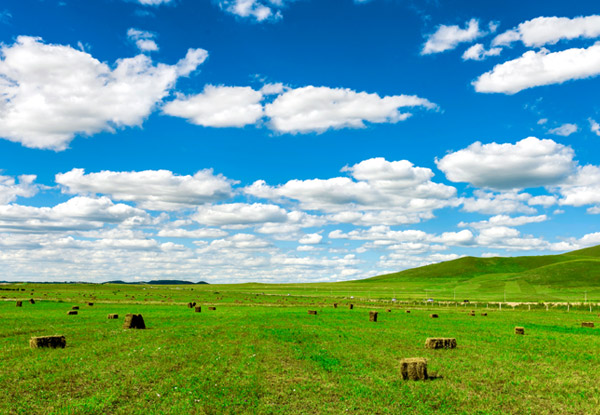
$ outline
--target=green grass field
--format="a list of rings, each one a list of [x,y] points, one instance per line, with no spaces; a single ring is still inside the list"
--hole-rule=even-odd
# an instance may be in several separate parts
[[[28,285],[11,285],[28,291],[1,291],[5,301],[0,302],[0,352],[1,413],[14,414],[327,414],[353,413],[358,414],[587,414],[598,413],[600,390],[600,328],[581,328],[581,321],[600,321],[587,307],[551,308],[520,306],[515,309],[482,303],[465,305],[431,306],[405,303],[401,305],[382,300],[317,296],[257,295],[246,290],[225,292],[212,286],[168,286]],[[402,381],[398,362],[405,357],[428,357],[430,371],[438,378],[423,382]],[[66,349],[29,349],[30,336],[64,334],[67,340]],[[425,350],[426,337],[457,337],[457,350]],[[125,313],[143,313],[147,330],[122,330]],[[32,292],[37,301],[17,309],[12,298],[30,299]],[[201,314],[186,307],[185,302],[194,300],[202,306]],[[368,310],[380,311],[378,323],[368,321]],[[79,316],[66,316],[72,305],[80,305]],[[514,335],[516,325],[525,326],[526,336]],[[119,313],[119,320],[107,320],[108,313]],[[318,316],[308,316],[308,309],[318,310]],[[441,316],[437,320],[428,317],[433,311]],[[357,305],[353,311],[346,307],[350,301]],[[208,311],[208,305],[216,305],[217,311]],[[468,315],[469,310],[477,310],[475,318]]]
[[[0,414],[505,414],[600,414],[600,328],[581,328],[583,320],[600,324],[598,259],[599,247],[562,255],[543,257],[501,258],[466,258],[366,280],[340,283],[304,284],[177,285],[15,284],[0,285]],[[398,362],[407,357],[426,357],[434,379],[420,382],[402,381]],[[44,335],[66,335],[66,349],[30,349],[29,338]],[[456,337],[459,348],[452,350],[428,350],[423,347],[427,337]],[[125,313],[142,313],[147,330],[127,330],[122,328]],[[192,300],[203,308],[199,314],[185,305]],[[369,322],[368,311],[379,311],[379,322]],[[514,326],[525,326],[526,336],[514,335]],[[66,314],[75,304],[81,308],[75,317]],[[107,320],[108,313],[119,313],[119,320]],[[430,296],[436,300],[432,305],[422,301]],[[15,300],[23,300],[23,307],[15,307]],[[317,310],[317,316],[308,315],[307,310]],[[506,293],[508,303],[498,304]],[[438,319],[428,318],[431,313],[440,314]]]

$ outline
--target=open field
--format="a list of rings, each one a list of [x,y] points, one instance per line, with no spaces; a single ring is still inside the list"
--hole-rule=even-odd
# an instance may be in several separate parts
[[[483,303],[426,306],[422,303],[391,303],[389,290],[378,300],[367,283],[347,283],[343,286],[361,285],[357,291],[337,296],[332,288],[317,287],[317,292],[299,286],[276,286],[246,285],[228,286],[159,286],[40,284],[0,286],[20,291],[1,291],[0,324],[0,382],[1,388],[0,413],[112,414],[149,414],[172,413],[207,414],[271,413],[288,414],[388,414],[507,414],[597,414],[600,403],[600,320],[597,308],[590,313],[588,306],[550,307],[548,312],[542,305],[512,307]],[[430,372],[438,378],[424,382],[402,381],[398,363],[405,357],[428,357]],[[65,349],[29,349],[30,336],[65,334],[68,343]],[[453,350],[425,350],[426,337],[456,337],[459,346]],[[123,330],[122,326],[125,313],[142,313],[147,330]],[[191,300],[203,307],[200,314],[185,306]],[[35,304],[24,301],[21,308],[15,307],[15,299],[37,298]],[[369,310],[379,311],[379,322],[369,322]],[[525,336],[514,335],[514,326],[525,326]],[[78,316],[65,315],[75,304],[80,307]],[[596,328],[581,328],[582,321],[595,321]],[[107,320],[108,313],[119,313],[118,320]],[[317,316],[308,315],[306,310],[317,310]],[[356,305],[353,311],[346,307],[350,301]],[[438,319],[428,318],[431,313],[440,314]],[[216,311],[208,311],[208,305],[216,306]]]

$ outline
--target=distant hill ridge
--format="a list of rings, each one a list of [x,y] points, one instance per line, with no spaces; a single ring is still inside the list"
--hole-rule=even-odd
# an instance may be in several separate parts
[[[357,283],[415,282],[434,279],[442,284],[449,281],[462,282],[469,280],[485,282],[493,279],[502,280],[514,280],[524,284],[571,287],[584,286],[600,286],[600,245],[558,255],[511,257],[493,257],[487,258],[465,257],[454,260],[406,270],[398,272],[355,281]]]
[[[203,281],[197,282],[193,282],[182,280],[155,280],[147,281],[131,282],[127,282],[120,280],[116,280],[112,281],[108,281],[103,284],[120,284],[137,285],[141,284],[150,285],[188,285],[205,284],[209,284]]]

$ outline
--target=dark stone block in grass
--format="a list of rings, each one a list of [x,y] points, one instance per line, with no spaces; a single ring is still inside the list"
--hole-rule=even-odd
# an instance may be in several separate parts
[[[16,307],[22,307],[22,301],[16,301]]]
[[[582,322],[582,327],[594,328],[595,326],[593,322]]]
[[[315,310],[308,310],[308,314],[311,315],[317,315],[317,311]]]
[[[486,316],[489,314],[485,313],[481,313],[481,316]]]
[[[108,314],[108,317],[106,318],[111,319],[117,319],[119,318],[118,314]]]
[[[405,312],[409,314],[410,312],[411,314],[411,310],[406,310]]]
[[[88,306],[92,306],[95,304],[91,302],[88,302],[87,304]]]
[[[427,367],[427,359],[423,358],[406,358],[401,360],[400,364],[401,366],[401,373],[403,380],[428,380]]]
[[[74,306],[73,305],[72,310],[79,310],[79,306]]]
[[[195,308],[195,312],[200,313],[201,311],[201,306],[196,306]]]
[[[524,327],[515,327],[515,334],[520,335],[524,335],[525,333]]]
[[[216,307],[212,306],[207,308],[209,309],[207,310],[212,311],[216,311]]]
[[[32,298],[29,300],[30,304],[35,304],[35,300]]]
[[[40,337],[32,337],[29,343],[31,348],[66,348],[66,341],[65,336],[42,336]]]
[[[78,313],[78,311],[74,310],[69,310],[67,313],[67,315],[77,315]]]
[[[187,305],[188,308],[192,308],[195,307],[196,303],[194,302],[189,302]]]
[[[141,314],[127,314],[125,318],[125,319],[123,327],[125,329],[144,329],[146,328],[144,320]]]
[[[457,347],[457,343],[455,338],[427,338],[425,344],[425,348],[432,349],[453,349]]]
[[[336,304],[335,302],[333,305],[334,308],[337,308],[338,306],[337,302]]]
[[[369,314],[369,321],[372,322],[377,322],[378,314],[378,312],[372,311],[370,311]]]
[[[387,309],[387,311],[388,313],[392,311],[391,309]]]
[[[430,314],[430,318],[438,318],[439,317],[438,314]]]
[[[351,311],[354,307],[354,305],[353,304],[349,304],[348,307]]]

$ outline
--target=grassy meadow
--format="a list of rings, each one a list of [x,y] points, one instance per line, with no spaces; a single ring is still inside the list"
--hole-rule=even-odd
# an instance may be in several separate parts
[[[337,284],[275,285],[258,284],[170,286],[66,284],[13,284],[0,286],[0,354],[0,413],[13,414],[484,414],[599,414],[600,398],[600,328],[581,328],[582,321],[600,322],[595,306],[590,313],[589,305],[567,306],[522,305],[514,307],[481,301],[462,304],[463,295],[474,301],[479,293],[463,291],[458,302],[423,304],[423,287],[417,290],[418,300],[393,282],[374,281]],[[419,382],[401,380],[399,362],[404,357],[425,357],[429,360],[428,369],[435,379]],[[30,336],[66,335],[66,349],[29,349]],[[453,350],[425,350],[426,337],[456,337],[459,346]],[[147,330],[124,330],[122,326],[125,313],[142,313]],[[185,306],[191,300],[203,307],[200,314]],[[379,311],[379,322],[369,322],[368,311]],[[514,335],[514,326],[525,326],[525,336]],[[71,317],[65,313],[77,304],[80,314]],[[119,320],[107,320],[108,313],[119,313]],[[15,299],[24,300],[22,308],[15,307]],[[308,315],[306,310],[317,310],[317,316]],[[438,319],[428,318],[431,313],[440,314]],[[560,290],[555,290],[555,299],[560,299]],[[35,305],[25,301],[35,297]]]

